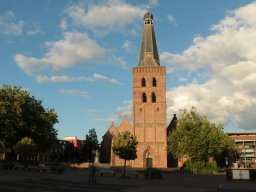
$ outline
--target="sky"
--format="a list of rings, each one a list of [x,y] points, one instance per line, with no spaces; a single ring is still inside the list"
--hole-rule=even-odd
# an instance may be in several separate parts
[[[95,128],[99,139],[106,132],[112,121],[118,126],[123,117],[127,114],[132,122],[132,67],[137,67],[143,28],[143,16],[146,12],[147,2],[142,0],[58,0],[0,0],[0,87],[4,84],[20,86],[38,99],[42,100],[45,108],[54,108],[58,115],[59,123],[54,126],[58,131],[58,138],[62,139],[66,136],[76,136],[80,139],[84,139],[90,128]],[[191,1],[183,0],[150,0],[150,10],[154,17],[154,24],[161,65],[167,68],[166,84],[167,94],[167,118],[169,123],[175,113],[178,117],[181,109],[190,109],[193,105],[201,115],[205,115],[213,122],[223,124],[225,132],[256,132],[256,16],[256,1],[248,0],[195,0]]]

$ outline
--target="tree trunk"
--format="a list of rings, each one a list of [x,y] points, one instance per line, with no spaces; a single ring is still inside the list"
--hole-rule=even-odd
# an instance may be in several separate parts
[[[126,169],[126,160],[125,158],[124,163],[123,176],[124,177],[125,177]]]
[[[6,147],[4,145],[4,149],[3,160],[6,160]]]

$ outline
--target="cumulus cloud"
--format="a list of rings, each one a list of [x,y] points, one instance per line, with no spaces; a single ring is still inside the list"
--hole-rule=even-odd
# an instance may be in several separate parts
[[[168,114],[176,113],[181,109],[193,106],[197,107],[198,111],[206,115],[215,122],[222,123],[226,125],[234,120],[240,128],[245,130],[255,129],[255,120],[256,112],[255,108],[256,104],[256,46],[256,20],[255,16],[256,2],[254,2],[245,6],[229,12],[226,17],[211,27],[212,34],[206,37],[199,36],[194,37],[193,44],[180,54],[174,54],[170,52],[165,52],[161,53],[161,59],[163,63],[167,63],[168,71],[172,73],[181,70],[179,69],[200,73],[208,77],[203,83],[194,83],[189,85],[176,87],[167,92],[168,107]]]
[[[50,68],[53,70],[57,70],[65,68],[70,68],[83,61],[94,60],[104,63],[104,59],[106,59],[106,50],[102,47],[95,41],[89,37],[87,33],[71,32],[64,32],[64,39],[59,41],[47,42],[45,44],[47,48],[47,52],[45,54],[42,58],[28,57],[21,54],[16,54],[14,59],[17,65],[25,72],[29,74],[48,68]]]
[[[127,27],[133,25],[136,21],[141,19],[144,12],[143,8],[137,7],[127,3],[125,1],[115,0],[109,0],[105,1],[101,1],[97,4],[98,3],[92,4],[87,4],[87,7],[80,5],[73,5],[67,8],[66,13],[67,15],[75,26],[80,26],[88,28],[98,35],[104,35],[110,32],[117,31],[127,31]]]
[[[1,17],[0,15],[0,34],[5,35],[16,35],[14,36],[22,35],[23,32],[24,22],[23,20],[18,20],[15,15],[12,11],[7,11],[9,12],[5,12]]]
[[[116,84],[121,85],[121,82],[115,79],[110,78],[105,76],[101,74],[94,73],[92,77],[83,77],[85,76],[77,77],[72,77],[65,75],[58,75],[48,76],[38,75],[36,78],[37,82],[42,83],[49,83],[66,82],[85,81],[89,82],[98,81],[98,80],[106,82],[112,84]]]
[[[76,96],[82,97],[88,99],[86,98],[90,98],[90,97],[86,91],[84,91],[77,89],[61,89],[60,91],[62,94]]]
[[[39,58],[33,57],[29,57],[22,54],[17,54],[13,57],[16,63],[25,73],[32,75],[31,74],[47,69],[50,69],[54,71],[64,69],[71,68],[79,64],[88,65],[90,60],[97,63],[106,64],[113,64],[121,66],[123,68],[127,68],[127,64],[123,59],[112,54],[110,50],[106,49],[101,46],[94,40],[89,37],[87,33],[73,32],[63,32],[63,39],[58,41],[46,42],[45,45],[47,50],[43,57]]]

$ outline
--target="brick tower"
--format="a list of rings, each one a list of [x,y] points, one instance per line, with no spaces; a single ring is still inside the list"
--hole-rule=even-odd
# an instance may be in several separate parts
[[[133,73],[133,122],[134,134],[137,138],[139,143],[138,145],[137,152],[138,158],[133,163],[133,167],[149,167],[149,166],[161,168],[167,167],[167,159],[166,114],[166,68],[160,64],[153,23],[153,16],[148,9],[148,11],[144,16],[144,29],[142,37],[140,57],[139,60],[138,67],[133,67],[132,71]]]

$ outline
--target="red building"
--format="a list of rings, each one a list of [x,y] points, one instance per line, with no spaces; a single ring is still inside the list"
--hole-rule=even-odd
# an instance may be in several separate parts
[[[236,162],[240,162],[244,167],[255,167],[256,163],[256,133],[228,133],[229,137],[235,142],[236,148],[235,157]]]

